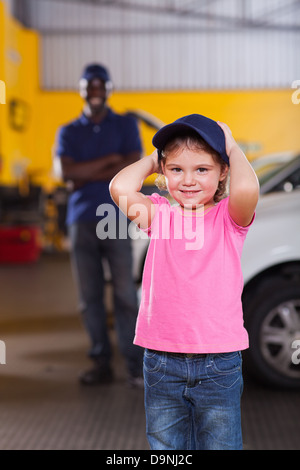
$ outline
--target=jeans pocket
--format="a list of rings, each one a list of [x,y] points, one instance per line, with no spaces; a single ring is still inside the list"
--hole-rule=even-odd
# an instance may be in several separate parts
[[[155,385],[161,381],[165,375],[166,369],[166,357],[165,353],[147,349],[145,349],[144,356],[144,365],[143,363],[144,371],[144,379],[148,386],[151,387]]]
[[[241,382],[242,378],[242,359],[240,351],[235,352],[215,354],[212,355],[206,368],[208,378],[221,387],[227,388],[231,388],[236,384]]]

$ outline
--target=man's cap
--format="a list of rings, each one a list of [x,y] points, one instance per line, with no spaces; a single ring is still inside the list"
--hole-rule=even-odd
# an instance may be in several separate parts
[[[161,160],[161,153],[167,143],[179,133],[183,131],[191,130],[195,132],[211,146],[216,152],[220,154],[221,158],[229,165],[229,159],[226,152],[225,136],[223,131],[216,121],[199,114],[191,114],[178,119],[172,123],[161,128],[154,136],[152,142],[154,146],[158,149],[158,155]]]
[[[81,76],[81,79],[85,79],[89,81],[95,78],[98,78],[105,82],[110,82],[111,80],[110,74],[107,68],[99,64],[88,64],[84,69]]]

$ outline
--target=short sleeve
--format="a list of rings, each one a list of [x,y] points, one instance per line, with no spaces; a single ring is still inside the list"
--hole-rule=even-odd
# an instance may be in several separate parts
[[[164,197],[159,195],[158,193],[153,193],[150,195],[145,196],[150,199],[156,207],[155,208],[155,212],[154,217],[153,217],[151,226],[145,229],[140,229],[145,233],[150,237],[151,237],[153,222],[158,212],[160,206],[165,204],[170,205],[169,201]]]
[[[152,194],[147,196],[154,204],[159,205],[166,204],[170,205],[170,203],[166,198],[162,196],[157,193],[152,193]]]

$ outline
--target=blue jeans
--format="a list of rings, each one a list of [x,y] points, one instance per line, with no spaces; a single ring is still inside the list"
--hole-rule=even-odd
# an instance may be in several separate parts
[[[241,352],[219,354],[195,355],[174,354],[145,349],[144,357],[145,401],[147,439],[152,450],[242,450],[241,413],[240,400],[243,388]]]
[[[99,239],[96,234],[96,223],[80,223],[72,224],[69,228],[69,233],[71,244],[71,256],[73,271],[79,293],[80,309],[83,316],[83,321],[90,338],[91,344],[89,355],[92,359],[109,362],[112,355],[111,347],[107,327],[107,315],[104,300],[104,290],[105,282],[103,270],[103,257],[107,260],[111,272],[113,291],[115,325],[119,343],[120,350],[126,360],[129,373],[134,376],[142,376],[143,349],[133,345],[133,341],[137,314],[137,297],[136,288],[132,273],[132,256],[130,239]]]

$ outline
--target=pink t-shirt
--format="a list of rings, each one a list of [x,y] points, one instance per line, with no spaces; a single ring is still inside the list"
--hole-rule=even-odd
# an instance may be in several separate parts
[[[240,260],[244,241],[249,227],[241,227],[234,223],[228,212],[228,198],[224,199],[205,213],[199,214],[184,211],[178,206],[172,206],[166,198],[154,193],[150,197],[155,206],[155,214],[151,226],[147,231],[150,238],[150,242],[144,268],[141,302],[137,322],[134,343],[145,348],[170,352],[191,353],[219,353],[246,349],[248,345],[248,334],[244,327],[241,297],[243,286],[243,279]]]

